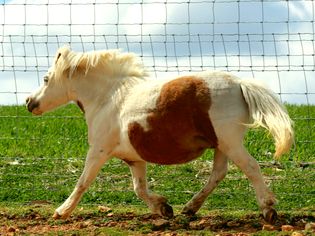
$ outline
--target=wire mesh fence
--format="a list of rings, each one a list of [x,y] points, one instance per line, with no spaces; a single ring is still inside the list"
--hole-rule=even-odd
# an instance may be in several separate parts
[[[66,44],[76,51],[83,51],[118,48],[138,54],[153,77],[159,78],[191,72],[207,70],[220,70],[229,71],[242,77],[252,77],[263,82],[279,95],[280,99],[289,104],[289,111],[296,124],[296,145],[280,166],[271,160],[270,153],[272,142],[265,134],[250,133],[247,143],[255,157],[260,161],[267,179],[285,202],[296,202],[296,207],[305,207],[314,206],[315,116],[315,23],[315,5],[313,0],[263,0],[191,0],[187,1],[171,0],[116,0],[111,1],[95,0],[81,1],[77,0],[55,1],[1,0],[0,5],[0,180],[1,200],[14,202],[29,201],[41,198],[59,202],[70,192],[82,168],[84,154],[87,150],[86,133],[83,116],[73,109],[39,118],[32,117],[21,107],[27,95],[42,83],[42,77],[50,66],[57,48]],[[202,162],[211,162],[211,158],[203,157],[201,161],[197,161],[182,167],[152,167],[150,184],[159,191],[172,195],[176,192],[183,193],[185,201],[202,186],[191,184],[192,180],[202,183],[206,180],[208,172],[200,175],[200,166]],[[106,167],[86,199],[87,203],[102,201],[112,203],[119,199],[128,199],[133,204],[137,203],[133,194],[128,170],[119,163],[114,162]],[[247,195],[252,194],[252,190],[241,174],[232,170],[232,174],[215,194],[218,198],[217,206],[230,208],[233,204],[233,194],[241,197],[243,203],[233,207],[241,208],[248,203]],[[179,178],[183,185],[191,186],[190,191],[168,183],[171,178]],[[293,199],[302,194],[306,199],[299,202]],[[233,193],[228,191],[232,186],[239,190]],[[113,195],[104,195],[102,188]],[[290,205],[283,205],[282,209],[290,209]],[[174,204],[182,204],[183,200],[177,200]],[[174,177],[176,173],[181,173],[180,177]],[[165,173],[162,177],[157,171]]]

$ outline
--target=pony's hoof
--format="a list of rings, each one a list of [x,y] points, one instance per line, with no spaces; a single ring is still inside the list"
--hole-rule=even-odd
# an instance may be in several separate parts
[[[166,203],[162,204],[161,208],[161,212],[162,216],[169,218],[173,218],[174,215],[172,207]]]
[[[277,218],[277,212],[272,208],[268,208],[270,209],[265,209],[263,212],[263,216],[265,221],[270,224],[274,224],[276,222]]]
[[[53,218],[56,220],[60,219],[64,219],[68,218],[68,215],[63,215],[59,214],[56,210],[53,215]]]
[[[53,217],[55,220],[60,219],[63,217],[56,211],[55,211],[53,215]]]

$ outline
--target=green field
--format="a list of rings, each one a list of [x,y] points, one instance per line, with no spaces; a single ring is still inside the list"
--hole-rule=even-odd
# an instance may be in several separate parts
[[[83,116],[78,108],[72,104],[40,117],[34,117],[26,111],[25,107],[19,106],[0,106],[0,205],[13,205],[27,204],[37,201],[44,201],[53,204],[60,204],[70,194],[83,168],[84,159],[88,148],[87,139],[87,129]],[[260,129],[249,131],[246,140],[246,145],[251,153],[259,162],[266,180],[277,197],[279,202],[276,208],[280,211],[301,211],[314,214],[315,208],[315,106],[297,106],[289,105],[288,110],[295,123],[296,142],[290,153],[276,161],[271,157],[274,150],[273,141],[265,131]],[[149,165],[148,170],[148,179],[151,190],[164,195],[169,199],[169,203],[179,209],[202,187],[211,172],[212,151],[208,150],[201,158],[185,165],[171,166]],[[84,196],[81,202],[81,206],[109,205],[110,206],[126,204],[130,207],[136,206],[144,208],[144,204],[135,196],[128,167],[121,160],[113,159],[103,167],[95,182]],[[230,162],[228,175],[208,199],[203,207],[204,211],[219,210],[223,212],[245,210],[259,212],[251,185],[245,177],[234,165]]]

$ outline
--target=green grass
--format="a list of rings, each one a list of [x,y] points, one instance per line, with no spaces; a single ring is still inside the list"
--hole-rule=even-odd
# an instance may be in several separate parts
[[[83,116],[78,108],[72,104],[40,117],[34,117],[26,111],[25,107],[19,106],[0,106],[0,202],[21,203],[42,200],[60,204],[71,192],[83,168],[84,159],[88,148],[87,139],[87,128]],[[277,208],[281,210],[302,209],[306,211],[314,211],[315,201],[315,173],[314,169],[315,155],[315,106],[296,106],[290,105],[288,108],[290,115],[295,120],[296,143],[291,152],[283,157],[278,163],[273,162],[272,155],[274,148],[273,141],[265,131],[260,129],[249,131],[246,140],[246,145],[254,157],[261,163],[263,174],[278,198],[279,202]],[[208,150],[200,159],[184,165],[176,166],[170,166],[148,165],[148,179],[151,189],[166,196],[172,205],[183,206],[205,183],[211,171],[212,151]],[[144,206],[142,202],[133,193],[131,179],[128,167],[120,160],[114,159],[107,163],[103,168],[97,179],[83,198],[81,204],[123,204]],[[204,209],[236,209],[258,210],[252,187],[241,172],[231,163],[227,178],[222,182],[205,203]],[[300,167],[304,163],[311,164]]]

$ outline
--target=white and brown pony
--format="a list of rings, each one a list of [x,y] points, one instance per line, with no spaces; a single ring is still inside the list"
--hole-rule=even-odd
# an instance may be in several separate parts
[[[27,109],[35,115],[39,115],[71,101],[76,102],[84,113],[88,127],[89,148],[84,169],[72,193],[64,203],[55,211],[54,218],[65,218],[69,216],[80,200],[83,194],[94,180],[103,164],[113,157],[122,159],[129,165],[132,175],[135,193],[146,203],[153,213],[168,217],[173,217],[172,207],[168,205],[165,197],[152,193],[148,189],[146,177],[146,162],[169,165],[185,163],[196,159],[208,148],[215,149],[212,174],[203,189],[192,198],[183,209],[184,214],[193,214],[197,212],[207,197],[226,175],[228,159],[232,160],[245,174],[251,182],[256,192],[257,200],[266,221],[273,223],[277,215],[273,207],[276,199],[264,182],[259,165],[243,146],[243,139],[247,128],[261,126],[269,130],[275,140],[276,149],[275,156],[279,156],[289,150],[293,140],[292,122],[283,106],[271,91],[251,81],[239,79],[232,75],[222,72],[205,72],[187,75],[165,80],[148,78],[145,69],[134,54],[121,52],[116,50],[81,53],[72,52],[67,46],[57,51],[54,63],[45,76],[43,86],[27,98]]]

